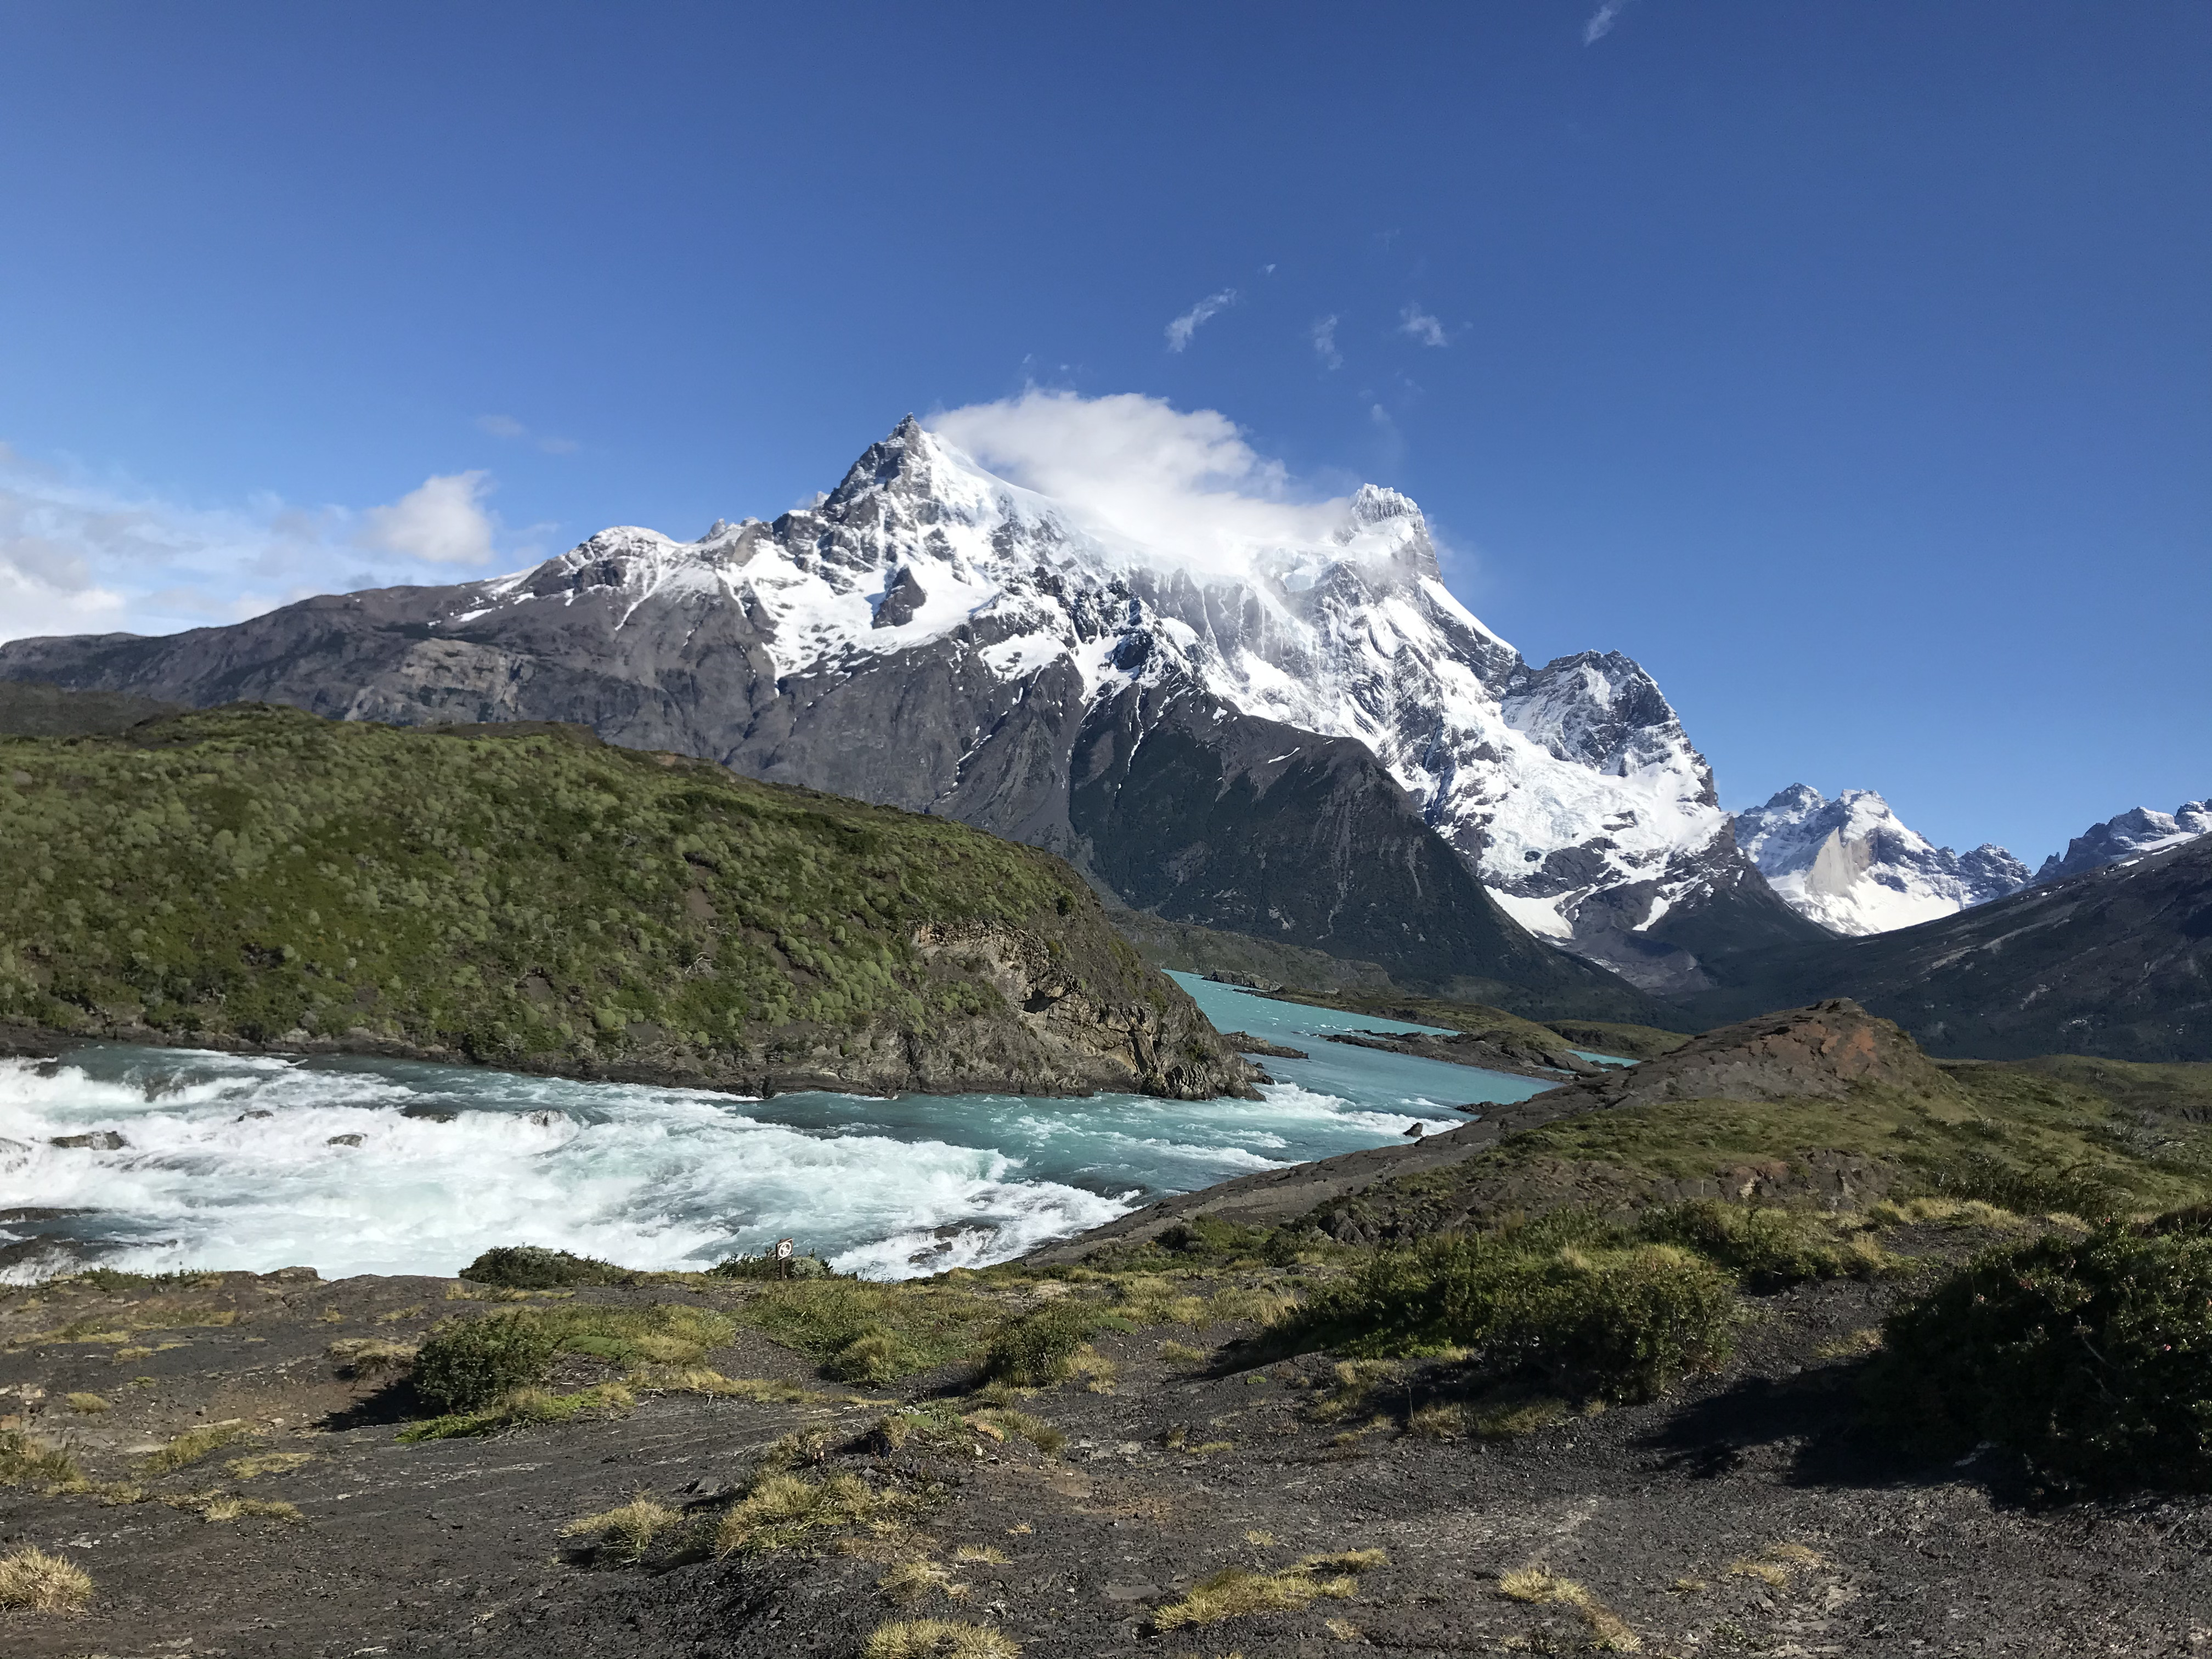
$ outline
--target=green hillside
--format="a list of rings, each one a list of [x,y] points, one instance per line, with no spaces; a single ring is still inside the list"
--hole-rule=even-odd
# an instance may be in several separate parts
[[[1185,996],[1111,933],[1085,884],[1052,856],[949,822],[744,780],[704,762],[612,749],[575,728],[541,726],[422,732],[328,722],[287,708],[241,705],[141,725],[125,736],[0,739],[0,836],[10,876],[0,887],[0,1017],[58,1029],[190,1042],[388,1045],[532,1069],[782,1086],[842,1079],[867,1088],[995,1085],[1066,1092],[1106,1085],[1208,1095],[1237,1088],[1243,1073]]]

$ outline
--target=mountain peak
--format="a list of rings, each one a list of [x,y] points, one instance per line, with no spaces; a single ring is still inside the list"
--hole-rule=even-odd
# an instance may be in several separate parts
[[[1986,844],[1962,858],[1948,848],[1936,848],[1901,822],[1879,792],[1845,788],[1832,801],[1808,786],[1796,784],[1778,793],[1762,806],[1735,815],[1735,838],[1786,903],[1822,926],[1845,934],[1869,934],[1932,921],[2015,890],[2027,882],[2027,867],[2003,848]]]

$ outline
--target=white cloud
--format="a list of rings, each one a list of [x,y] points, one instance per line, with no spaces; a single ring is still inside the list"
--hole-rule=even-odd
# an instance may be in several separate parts
[[[1609,33],[1631,0],[1603,0],[1600,6],[1585,24],[1583,37],[1585,46],[1593,45]]]
[[[1449,344],[1448,334],[1438,318],[1423,312],[1417,305],[1408,304],[1404,307],[1398,332],[1407,335],[1427,347],[1443,348]]]
[[[1236,289],[1225,289],[1200,301],[1187,312],[1171,320],[1165,330],[1169,350],[1177,353],[1184,351],[1199,326],[1236,301],[1238,296]]]
[[[1322,498],[1293,478],[1281,462],[1258,454],[1236,424],[1215,410],[1179,411],[1162,399],[1131,393],[1086,398],[1072,392],[1031,388],[1015,398],[940,412],[927,425],[997,474],[1063,502],[1091,528],[1109,540],[1156,549],[1199,573],[1245,570],[1255,551],[1324,542],[1346,522],[1349,501],[1342,495]]]
[[[390,507],[359,513],[336,507],[302,509],[266,495],[232,506],[204,508],[169,501],[131,483],[29,460],[0,444],[0,640],[49,633],[117,631],[152,634],[240,620],[311,594],[402,581],[449,581],[456,557],[483,562],[500,550],[518,566],[543,556],[535,548],[511,544],[480,503],[488,477],[465,473],[431,481]]]
[[[1335,335],[1339,319],[1335,314],[1332,314],[1316,320],[1310,329],[1310,339],[1316,356],[1327,369],[1333,370],[1341,367],[1343,360],[1336,343]]]
[[[472,565],[485,563],[492,558],[495,520],[481,504],[490,487],[487,471],[473,470],[453,475],[434,476],[393,504],[370,509],[364,516],[361,545],[431,562]]]

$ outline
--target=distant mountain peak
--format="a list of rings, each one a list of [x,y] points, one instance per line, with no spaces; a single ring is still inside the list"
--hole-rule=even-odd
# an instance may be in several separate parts
[[[1879,792],[1846,788],[1832,802],[1811,787],[1796,783],[1778,793],[1761,806],[1734,816],[1737,844],[1754,860],[1777,893],[1796,911],[1838,933],[1876,933],[1932,921],[2017,890],[2029,881],[2027,866],[2006,849],[1987,843],[1964,856],[1931,844],[1901,822]]]
[[[2065,854],[2049,856],[2035,874],[2037,883],[2052,881],[2111,864],[2129,863],[2212,832],[2212,798],[2183,803],[2171,814],[2138,806],[2094,826],[2070,841]]]

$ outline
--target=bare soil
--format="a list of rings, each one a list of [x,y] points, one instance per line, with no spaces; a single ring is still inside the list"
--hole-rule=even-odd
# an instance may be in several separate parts
[[[726,1375],[800,1382],[826,1397],[807,1405],[648,1395],[626,1416],[474,1438],[402,1443],[412,1390],[348,1377],[325,1351],[338,1338],[416,1339],[434,1319],[485,1305],[447,1300],[450,1279],[361,1278],[325,1284],[298,1271],[199,1287],[0,1304],[0,1378],[13,1425],[66,1444],[94,1480],[141,1480],[156,1498],[128,1504],[0,1486],[0,1547],[60,1549],[93,1574],[97,1599],[78,1617],[0,1612],[0,1651],[11,1656],[854,1656],[886,1620],[944,1617],[999,1628],[1029,1656],[1579,1653],[1602,1644],[1653,1655],[2199,1656],[2212,1650],[2212,1503],[2192,1498],[2098,1505],[2049,1503],[2016,1462],[1993,1453],[1935,1470],[1903,1465],[1854,1427],[1852,1346],[1904,1285],[1831,1282],[1753,1299],[1738,1358],[1662,1399],[1495,1440],[1414,1432],[1452,1402],[1446,1373],[1414,1364],[1348,1395],[1322,1355],[1194,1372],[1170,1343],[1220,1348],[1245,1332],[1154,1328],[1103,1340],[1120,1370],[1109,1394],[1070,1383],[1022,1402],[1069,1437],[1058,1455],[974,1434],[936,1452],[891,1451],[872,1429],[895,1404],[971,1384],[951,1370],[866,1394],[818,1379],[802,1358],[748,1331],[708,1361]],[[823,1549],[622,1567],[560,1534],[566,1522],[643,1493],[709,1516],[741,1490],[778,1437],[817,1425],[830,1431],[822,1463],[914,1500],[903,1529],[827,1539]],[[1154,1617],[1201,1578],[1226,1568],[1274,1572],[1312,1554],[1382,1549],[1349,1597],[1152,1634]],[[252,1435],[167,1476],[133,1475],[134,1458],[187,1429],[238,1419]],[[877,1587],[892,1561],[940,1561],[966,1591],[895,1609]],[[210,1521],[158,1499],[216,1489],[295,1504],[301,1518]],[[1503,1576],[1534,1565],[1581,1588],[1567,1599],[1531,1603],[1502,1593]],[[719,1294],[659,1287],[581,1291],[589,1300],[714,1300]],[[275,1451],[309,1457],[290,1471],[237,1477],[231,1459]],[[73,1412],[70,1393],[99,1394],[112,1411]],[[1004,1560],[957,1563],[963,1546]]]

